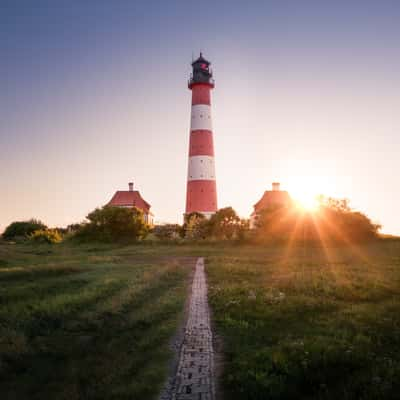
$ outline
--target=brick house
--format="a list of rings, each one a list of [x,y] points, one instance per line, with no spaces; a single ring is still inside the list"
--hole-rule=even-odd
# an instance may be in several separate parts
[[[154,216],[150,210],[151,206],[148,202],[143,199],[139,191],[135,190],[134,191],[133,182],[128,183],[129,190],[125,191],[117,191],[107,205],[111,206],[127,208],[136,207],[142,210],[144,216],[145,222],[151,226],[153,226],[154,222]]]

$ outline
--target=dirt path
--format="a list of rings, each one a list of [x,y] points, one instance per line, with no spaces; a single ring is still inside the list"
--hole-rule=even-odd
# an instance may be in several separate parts
[[[204,259],[200,257],[197,261],[193,281],[187,322],[181,347],[179,351],[180,353],[176,374],[168,390],[162,393],[160,400],[215,400],[213,374],[213,365],[214,357],[212,341],[212,334],[210,322],[210,316],[207,298],[207,286],[204,268]]]

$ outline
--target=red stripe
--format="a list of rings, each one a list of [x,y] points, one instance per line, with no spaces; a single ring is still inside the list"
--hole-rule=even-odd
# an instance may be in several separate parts
[[[216,185],[216,181],[206,180],[195,180],[193,181],[187,181],[187,186],[186,214],[193,212],[213,212],[217,211],[217,202]]]
[[[206,84],[197,84],[192,87],[192,105],[202,104],[211,105],[210,96],[210,86]]]
[[[213,136],[211,131],[205,130],[197,130],[195,131],[191,131],[190,136],[189,156],[205,155],[210,156],[214,156],[213,140]]]

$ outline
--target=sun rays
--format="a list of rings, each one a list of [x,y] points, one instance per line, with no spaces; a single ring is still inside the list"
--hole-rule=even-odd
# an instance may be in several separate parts
[[[274,239],[286,243],[282,259],[282,263],[286,263],[294,255],[298,255],[305,251],[315,251],[322,252],[327,264],[333,263],[332,248],[338,244],[343,244],[348,248],[350,253],[364,263],[369,263],[370,261],[367,255],[360,249],[359,242],[359,238],[349,230],[349,222],[345,219],[354,214],[350,209],[346,209],[347,205],[346,201],[341,201],[333,202],[329,206],[322,196],[318,198],[315,196],[313,201],[306,206],[296,201],[293,206],[274,210],[270,212],[269,218],[265,220],[266,231],[265,235]],[[335,206],[340,207],[335,210]]]

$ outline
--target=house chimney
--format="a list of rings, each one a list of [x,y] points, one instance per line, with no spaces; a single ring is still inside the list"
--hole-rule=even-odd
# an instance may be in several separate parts
[[[129,182],[128,186],[129,184],[129,191],[133,191],[134,184],[132,183],[134,182]]]
[[[280,183],[278,182],[273,182],[272,185],[272,190],[275,191],[280,191]]]

